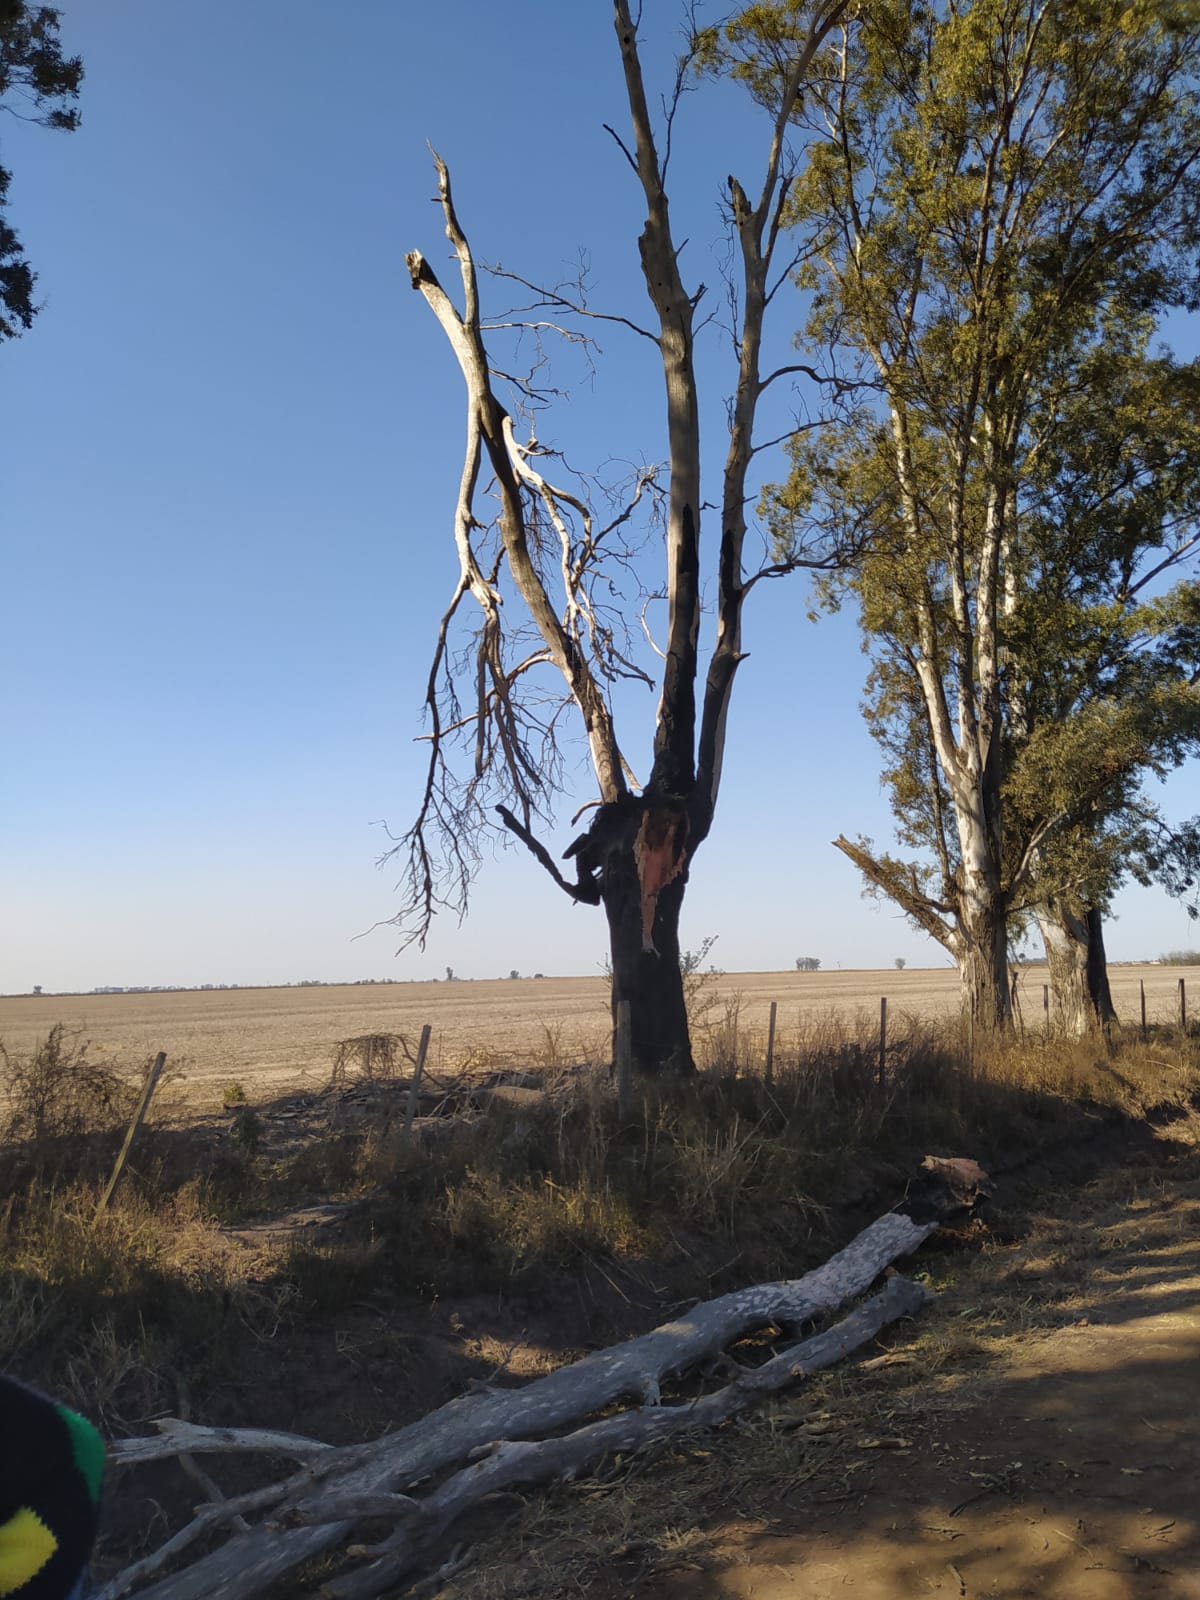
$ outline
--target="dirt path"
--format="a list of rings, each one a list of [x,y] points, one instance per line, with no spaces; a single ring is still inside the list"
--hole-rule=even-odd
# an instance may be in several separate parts
[[[927,1262],[938,1300],[881,1358],[830,1375],[775,1410],[607,1484],[577,1486],[578,1508],[566,1529],[552,1513],[536,1523],[515,1563],[513,1549],[487,1556],[442,1598],[586,1593],[593,1600],[632,1596],[680,1600],[896,1600],[928,1596],[1049,1597],[1066,1600],[1200,1600],[1200,1117],[1193,1115],[1160,1130],[1156,1147],[1084,1187],[1041,1197],[1032,1215],[1006,1214],[1018,1243],[986,1242],[974,1256],[948,1252]]]
[[[953,1336],[956,1320],[967,1348],[949,1360],[931,1394],[901,1376],[903,1363],[889,1369],[874,1395],[866,1378],[866,1418],[846,1419],[842,1481],[835,1462],[802,1492],[783,1498],[762,1520],[714,1531],[710,1570],[660,1578],[655,1591],[665,1597],[716,1596],[750,1600],[823,1600],[852,1593],[860,1600],[894,1600],[910,1596],[1053,1596],[1057,1600],[1124,1600],[1128,1597],[1200,1597],[1200,1163],[1194,1151],[1150,1181],[1134,1182],[1124,1203],[1096,1190],[1099,1226],[1090,1227],[1086,1207],[1060,1225],[1045,1217],[1025,1244],[983,1262],[945,1297],[936,1328],[917,1340],[913,1353]],[[1013,1315],[1034,1325],[1011,1328]],[[988,1289],[1000,1291],[989,1312]]]

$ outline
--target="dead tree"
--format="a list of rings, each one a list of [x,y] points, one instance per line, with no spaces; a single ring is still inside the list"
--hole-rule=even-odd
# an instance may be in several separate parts
[[[610,935],[614,1027],[621,1001],[629,1002],[633,1063],[642,1073],[690,1072],[693,1067],[679,961],[679,917],[692,860],[713,825],[733,686],[741,660],[743,602],[760,578],[822,563],[820,552],[793,551],[788,560],[746,573],[747,501],[759,402],[770,385],[800,370],[790,365],[765,373],[761,354],[765,313],[796,261],[779,258],[784,214],[795,165],[786,136],[815,57],[846,9],[845,0],[818,2],[779,46],[782,62],[757,196],[730,177],[727,205],[740,273],[730,295],[735,359],[715,561],[715,639],[701,686],[701,453],[695,352],[696,310],[705,288],[684,286],[669,212],[666,165],[648,110],[636,31],[626,0],[614,0],[614,19],[632,123],[629,143],[612,133],[642,189],[647,214],[638,248],[657,328],[638,328],[628,317],[609,318],[648,339],[658,351],[666,398],[668,458],[662,471],[643,471],[606,522],[596,515],[583,487],[563,487],[566,470],[521,425],[529,419],[500,399],[481,306],[476,260],[455,208],[448,170],[436,155],[439,200],[463,284],[459,306],[420,251],[406,257],[412,281],[441,325],[461,370],[467,391],[466,451],[454,520],[460,575],[440,625],[426,695],[429,753],[424,792],[414,824],[394,850],[406,863],[397,923],[422,942],[438,907],[464,911],[489,804],[571,899],[604,908]],[[614,564],[630,561],[626,538],[650,501],[661,509],[666,629],[657,681],[634,662],[627,644],[630,616],[604,610],[597,593]],[[597,790],[587,828],[566,851],[574,875],[565,874],[535,832],[562,787],[559,732],[564,709],[577,715],[587,740]],[[619,745],[611,707],[612,684],[632,675],[660,689],[649,777],[639,787]],[[572,293],[534,288],[536,306],[561,320],[595,315]],[[451,631],[468,596],[479,612],[470,658],[456,658]],[[662,149],[669,155],[671,125],[699,38],[680,68]],[[495,518],[484,515],[480,500],[489,488],[500,508]],[[459,676],[470,677],[470,704],[456,692]],[[471,763],[466,778],[455,767],[459,757]],[[517,395],[537,401],[531,382]]]
[[[691,1307],[686,1313],[627,1342],[594,1352],[516,1389],[476,1388],[402,1429],[370,1442],[334,1448],[311,1438],[263,1430],[199,1426],[177,1419],[160,1419],[159,1436],[117,1442],[110,1451],[115,1465],[186,1456],[209,1498],[187,1525],[105,1585],[96,1600],[195,1600],[217,1594],[225,1600],[248,1600],[282,1582],[315,1556],[342,1549],[353,1566],[324,1582],[320,1592],[337,1600],[363,1600],[390,1591],[414,1566],[427,1565],[453,1522],[486,1496],[521,1485],[571,1478],[672,1435],[711,1427],[860,1348],[888,1324],[917,1312],[928,1296],[920,1286],[891,1274],[882,1289],[831,1326],[790,1343],[805,1325],[841,1311],[867,1293],[894,1261],[917,1250],[941,1225],[961,1219],[989,1189],[986,1174],[971,1160],[928,1157],[901,1205],[877,1219],[826,1262],[801,1278],[743,1288]],[[289,1458],[299,1466],[279,1480],[225,1499],[207,1473],[197,1476],[194,1456],[234,1454]],[[786,1347],[759,1366],[749,1368],[726,1352],[748,1335],[774,1328]],[[733,1380],[710,1392],[696,1392],[695,1369],[716,1362]],[[372,1544],[353,1538],[361,1524],[391,1527]]]

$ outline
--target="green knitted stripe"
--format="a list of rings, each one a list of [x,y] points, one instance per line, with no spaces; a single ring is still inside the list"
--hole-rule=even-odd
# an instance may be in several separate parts
[[[65,1407],[58,1406],[57,1411],[67,1428],[70,1436],[75,1465],[86,1483],[90,1498],[94,1504],[98,1503],[105,1462],[105,1449],[102,1437],[93,1425],[81,1416]]]

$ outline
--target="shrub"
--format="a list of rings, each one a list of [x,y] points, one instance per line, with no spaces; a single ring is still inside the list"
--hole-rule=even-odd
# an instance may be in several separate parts
[[[38,1145],[100,1133],[110,1133],[130,1118],[137,1092],[116,1070],[87,1060],[88,1043],[77,1034],[68,1034],[64,1024],[58,1022],[29,1056],[13,1056],[0,1042],[0,1062],[8,1092],[8,1103],[0,1127],[0,1137],[7,1141],[21,1141]]]

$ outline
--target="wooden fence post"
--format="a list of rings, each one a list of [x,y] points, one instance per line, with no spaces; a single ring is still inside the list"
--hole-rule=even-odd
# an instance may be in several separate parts
[[[1187,1024],[1186,1001],[1186,989],[1185,978],[1179,977],[1179,986],[1180,1028],[1186,1034]]]
[[[618,1114],[623,1118],[631,1114],[633,1106],[631,1010],[629,1000],[618,1001],[617,1012],[617,1024],[615,1034],[615,1059],[614,1063],[617,1091]]]
[[[777,1002],[773,1000],[770,1004],[768,1036],[765,1074],[768,1085],[773,1081],[774,1053],[777,1015]]]
[[[1140,1029],[1142,1042],[1146,1042],[1147,1034],[1146,1001],[1144,980],[1139,980],[1140,996]]]
[[[887,997],[881,997],[880,1008],[880,1024],[878,1073],[879,1083],[882,1088],[885,1081],[886,1071],[887,1003]]]
[[[419,1093],[419,1086],[425,1065],[431,1034],[431,1024],[425,1024],[422,1028],[412,1082],[410,1086],[402,1139],[403,1144],[407,1145],[410,1139]]]
[[[113,1168],[109,1181],[98,1202],[93,1222],[104,1212],[117,1186],[124,1169],[136,1135],[148,1111],[151,1099],[167,1058],[165,1052],[159,1052],[149,1070],[140,1099]]]

